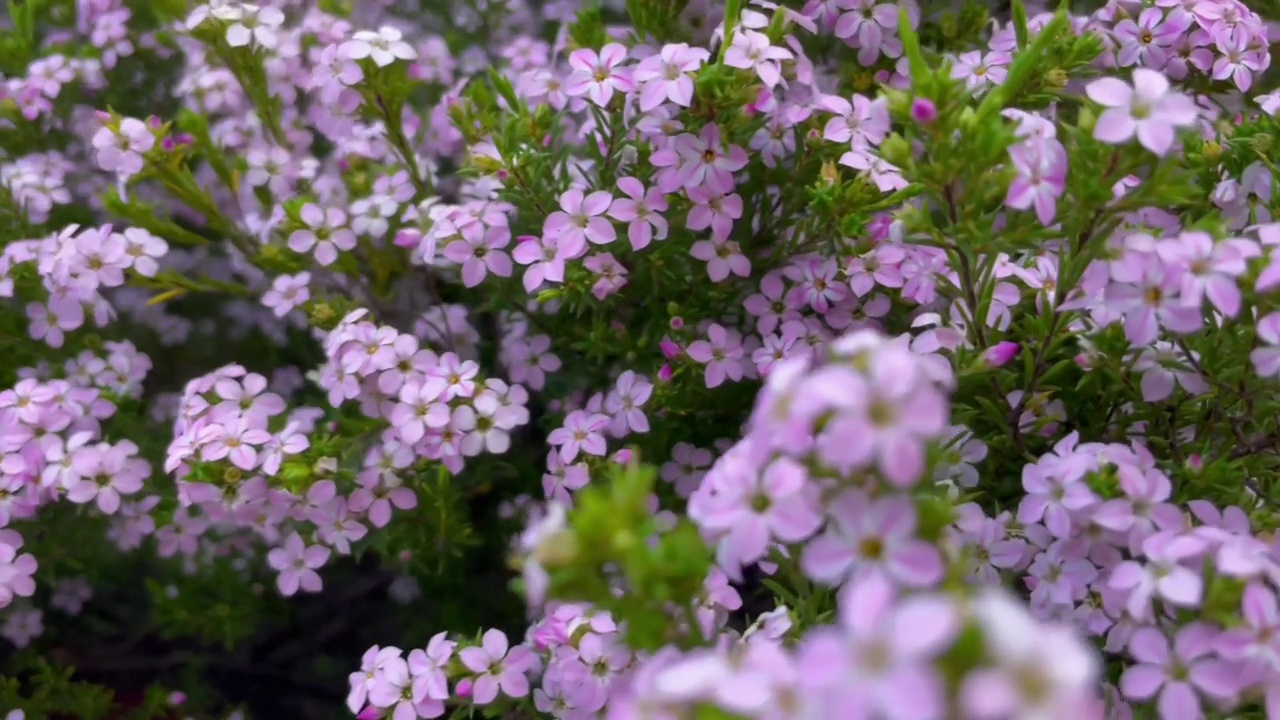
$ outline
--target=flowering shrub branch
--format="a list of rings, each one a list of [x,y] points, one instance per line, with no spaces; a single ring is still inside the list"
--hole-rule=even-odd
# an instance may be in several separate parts
[[[943,720],[1280,717],[1277,379],[1280,375],[1280,223],[1275,222],[1279,102],[1269,49],[1276,9],[1232,0],[1113,0],[1091,8],[868,0],[541,2],[11,0],[0,38],[0,687],[2,718],[450,717]]]

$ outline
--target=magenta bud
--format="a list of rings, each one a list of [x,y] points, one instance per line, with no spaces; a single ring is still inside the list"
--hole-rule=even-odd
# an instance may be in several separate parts
[[[365,708],[355,716],[357,720],[378,720],[381,716],[381,710],[375,706],[371,705]]]
[[[683,318],[679,316],[675,316],[670,319],[669,323],[669,327],[674,330],[680,330],[684,328],[685,324]]]
[[[168,703],[173,706],[177,706],[182,704],[186,701],[187,697],[185,694],[179,691],[174,691],[168,697]]]
[[[159,117],[154,115],[149,117],[147,123],[150,128],[154,129],[158,129],[162,127],[163,123]]]
[[[632,450],[623,448],[615,453],[612,458],[613,462],[622,465],[628,464],[633,460],[634,454]]]
[[[173,151],[178,145],[177,141],[171,137],[167,137],[162,140],[161,146],[163,150],[167,152]]]
[[[467,698],[472,694],[473,686],[473,681],[467,677],[463,679],[459,680],[455,688],[455,693],[460,697]]]
[[[662,383],[669,383],[673,376],[673,370],[670,364],[668,362],[660,369],[657,375],[658,381]]]
[[[1193,454],[1188,457],[1185,464],[1188,470],[1199,474],[1204,468],[1204,462],[1202,456],[1198,454]]]
[[[918,124],[925,125],[931,124],[937,119],[938,113],[936,106],[931,100],[924,98],[917,98],[913,100],[910,110],[910,115],[913,121]]]
[[[672,359],[676,357],[681,353],[681,349],[679,345],[673,341],[665,337],[660,343],[660,347],[664,356],[669,359]]]
[[[983,361],[988,367],[995,368],[1001,367],[1005,365],[1016,357],[1020,350],[1020,344],[1009,341],[1003,341],[987,349],[983,354]]]
[[[105,123],[110,122],[112,118],[109,112],[102,111],[95,111],[96,117],[101,121]]]

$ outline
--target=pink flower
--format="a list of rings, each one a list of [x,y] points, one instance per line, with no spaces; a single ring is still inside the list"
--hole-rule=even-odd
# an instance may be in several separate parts
[[[785,457],[777,459],[761,471],[756,458],[746,454],[726,455],[711,471],[718,492],[697,509],[696,519],[700,527],[721,536],[717,543],[717,562],[733,578],[741,578],[740,568],[753,564],[763,558],[773,542],[795,543],[804,540],[819,528],[822,522],[816,487],[810,485],[807,470],[797,462]]]
[[[606,397],[604,409],[614,416],[613,429],[615,435],[620,436],[629,432],[644,433],[649,431],[649,422],[641,408],[652,395],[653,385],[644,376],[640,376],[630,369],[619,375],[614,391]]]
[[[1115,24],[1112,36],[1121,44],[1116,61],[1120,68],[1138,64],[1157,71],[1164,69],[1175,46],[1190,27],[1192,20],[1189,14],[1180,8],[1175,8],[1166,19],[1161,7],[1148,7],[1141,12],[1136,21],[1127,17]]]
[[[1220,29],[1214,33],[1214,43],[1219,54],[1212,67],[1212,77],[1216,80],[1231,79],[1241,92],[1247,92],[1252,85],[1253,76],[1267,67],[1267,58],[1264,52],[1251,49],[1254,39],[1249,29],[1244,26],[1238,26],[1230,30]]]
[[[1133,87],[1116,78],[1101,78],[1090,83],[1085,89],[1089,98],[1107,108],[1096,121],[1094,137],[1103,142],[1113,144],[1123,143],[1136,135],[1141,145],[1159,156],[1166,154],[1174,143],[1176,129],[1193,126],[1200,115],[1198,109],[1190,98],[1171,90],[1168,79],[1161,72],[1139,67],[1133,71]]]
[[[741,380],[743,373],[742,360],[744,353],[741,343],[741,336],[735,331],[714,323],[707,329],[707,340],[698,340],[690,344],[686,351],[687,355],[695,361],[705,365],[705,382],[707,388],[715,388],[728,379],[735,381]]]
[[[735,184],[733,173],[745,167],[749,159],[744,149],[735,145],[730,145],[727,151],[723,148],[720,130],[714,122],[703,127],[697,136],[687,133],[677,136],[674,141],[674,147],[680,158],[679,179],[684,188],[689,189],[705,184],[711,189],[726,194],[732,192]]]
[[[15,597],[30,597],[34,592],[36,587],[33,576],[38,566],[36,559],[29,553],[17,554],[22,545],[21,537],[15,535],[15,543],[0,542],[0,609],[9,606]]]
[[[990,589],[974,600],[973,610],[981,628],[986,654],[995,666],[985,666],[969,673],[960,689],[961,716],[975,720],[1001,720],[1007,718],[1050,720],[1076,720],[1085,716],[1079,711],[1096,690],[1099,662],[1091,648],[1081,642],[1073,631],[1067,627],[1043,625],[1030,616],[1025,606],[1000,590]]]
[[[736,194],[724,194],[713,190],[706,186],[697,186],[687,190],[688,196],[695,204],[689,211],[686,222],[686,228],[690,230],[703,230],[711,227],[713,240],[727,240],[732,230],[734,221],[740,219],[743,213],[742,198]]]
[[[1147,560],[1145,564],[1133,560],[1125,561],[1115,567],[1108,582],[1110,587],[1128,592],[1125,606],[1130,615],[1141,622],[1152,617],[1151,603],[1156,596],[1178,607],[1197,607],[1201,602],[1204,586],[1200,571],[1180,563],[1195,557],[1205,549],[1204,541],[1188,534],[1180,535],[1173,531],[1161,531],[1143,540],[1141,549]]]
[[[1125,697],[1135,700],[1147,700],[1159,694],[1157,706],[1163,720],[1194,720],[1202,716],[1200,695],[1207,695],[1212,699],[1224,701],[1234,697],[1241,687],[1237,673],[1225,662],[1208,656],[1213,650],[1217,633],[1205,624],[1195,623],[1184,627],[1177,633],[1171,654],[1168,640],[1158,628],[1146,627],[1136,630],[1128,649],[1138,663],[1127,668],[1121,677],[1119,686]]]
[[[724,239],[699,240],[691,246],[689,254],[695,258],[706,262],[708,276],[714,282],[722,282],[732,274],[738,277],[749,277],[751,269],[750,262],[736,241]]]
[[[535,666],[536,658],[527,647],[519,646],[509,649],[507,637],[500,630],[492,629],[484,633],[481,646],[464,648],[457,654],[463,665],[476,674],[471,691],[472,700],[477,705],[487,705],[497,698],[499,690],[508,697],[521,698],[529,694],[529,685],[526,673]]]
[[[606,191],[596,191],[584,196],[581,190],[573,188],[560,195],[560,210],[550,214],[544,223],[543,235],[554,237],[568,258],[580,257],[585,251],[587,241],[597,244],[606,244],[616,240],[616,230],[605,216],[614,198]]]
[[[872,66],[882,51],[891,58],[901,55],[901,43],[896,37],[899,7],[896,3],[885,3],[877,4],[876,0],[844,0],[837,3],[837,7],[846,10],[834,24],[834,34],[851,47],[859,48],[858,61],[862,66]]]
[[[930,662],[949,647],[961,627],[960,616],[953,602],[940,597],[923,596],[897,598],[891,585],[880,578],[870,577],[864,580],[852,582],[842,588],[839,598],[840,633],[828,628],[817,629],[801,642],[800,660],[807,669],[806,681],[828,686],[852,685],[865,689],[876,716],[891,720],[927,720],[943,717],[946,704],[943,681]]]
[[[859,94],[854,94],[851,100],[832,95],[823,96],[819,101],[819,107],[823,110],[839,115],[828,120],[824,126],[823,138],[830,142],[849,143],[851,148],[863,148],[879,145],[889,134],[890,120],[886,101],[880,98],[873,100]]]
[[[630,69],[620,67],[626,59],[627,53],[626,48],[616,43],[610,43],[601,48],[598,54],[593,50],[585,48],[574,51],[570,56],[568,62],[573,71],[564,83],[564,92],[571,97],[586,95],[593,103],[601,107],[607,106],[612,98],[615,91],[623,93],[630,92],[634,87]]]
[[[826,531],[808,544],[801,559],[801,566],[807,575],[820,582],[834,585],[850,577],[859,582],[867,574],[882,575],[893,582],[915,587],[929,586],[941,579],[943,571],[942,559],[935,547],[914,536],[917,523],[916,510],[910,498],[903,495],[888,495],[874,500],[861,490],[851,488],[827,506],[830,520]]]
[[[408,654],[407,667],[413,679],[412,685],[415,702],[420,702],[425,699],[431,699],[439,701],[447,700],[449,696],[446,670],[449,660],[453,656],[457,643],[447,639],[447,633],[441,632],[431,638],[425,650],[415,649]]]
[[[567,415],[563,426],[552,431],[547,438],[548,443],[554,446],[559,446],[560,457],[566,463],[571,463],[578,455],[580,451],[588,454],[602,457],[607,453],[606,441],[601,431],[608,426],[609,418],[605,415],[590,413],[583,410],[574,410]]]
[[[951,75],[957,79],[963,79],[971,92],[979,93],[1004,82],[1008,73],[1008,67],[1012,61],[1012,55],[1005,52],[991,52],[984,55],[979,51],[971,51],[960,54],[956,59]]]
[[[626,284],[627,269],[609,253],[596,253],[586,259],[583,263],[584,268],[596,274],[597,278],[592,287],[592,293],[598,300],[603,300],[608,296],[617,292]]]
[[[1044,226],[1051,224],[1056,213],[1056,200],[1064,193],[1068,162],[1065,148],[1055,139],[1029,140],[1010,146],[1009,153],[1016,174],[1008,189],[1005,204],[1015,209],[1022,210],[1034,207],[1038,219]]]
[[[264,293],[262,300],[263,305],[273,311],[276,316],[282,318],[305,303],[310,299],[309,289],[310,273],[305,272],[277,276],[273,281],[271,289]]]
[[[306,227],[296,230],[289,235],[288,244],[289,248],[300,253],[313,252],[317,261],[323,266],[329,266],[337,260],[339,250],[350,251],[356,247],[357,235],[346,226],[347,214],[339,208],[322,209],[313,203],[305,203],[300,211],[300,218]]]
[[[635,67],[633,79],[640,88],[638,108],[645,113],[652,111],[663,103],[669,101],[686,108],[691,105],[694,91],[693,81],[689,74],[698,70],[709,58],[709,52],[703,48],[693,48],[685,43],[671,43],[663,46],[660,52],[644,59]]]
[[[479,285],[483,280],[486,274],[490,272],[499,277],[509,277],[513,269],[511,259],[503,249],[510,243],[510,231],[505,227],[498,226],[485,229],[477,223],[466,227],[459,238],[455,239],[443,248],[443,255],[452,262],[459,263],[464,286],[469,288]]]
[[[545,282],[560,283],[564,280],[565,262],[573,256],[555,235],[545,234],[541,237],[533,236],[520,236],[516,247],[512,254],[514,259],[521,264],[529,266],[523,275],[522,282],[527,292],[531,293]]]
[[[638,251],[648,246],[652,240],[664,240],[668,233],[668,222],[661,214],[669,208],[665,194],[655,187],[651,188],[646,192],[642,183],[634,177],[623,177],[618,179],[617,186],[626,196],[614,199],[608,211],[608,215],[618,221],[628,224],[627,234],[633,250]]]
[[[792,52],[784,48],[773,46],[768,37],[762,33],[751,30],[741,29],[733,35],[731,45],[725,50],[723,62],[727,66],[747,70],[754,70],[766,87],[773,88],[781,80],[781,61],[794,59]]]
[[[307,546],[299,534],[293,532],[285,541],[283,546],[272,549],[268,554],[268,565],[280,573],[277,578],[277,586],[282,595],[287,597],[296,594],[300,589],[309,592],[319,592],[322,588],[322,581],[316,570],[323,566],[330,557],[330,549],[320,545]]]

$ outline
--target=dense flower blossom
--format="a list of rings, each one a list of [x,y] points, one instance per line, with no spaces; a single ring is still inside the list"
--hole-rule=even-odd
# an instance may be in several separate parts
[[[0,397],[0,641],[50,665],[0,692],[28,717],[64,716],[63,695],[89,699],[104,616],[112,627],[103,665],[189,659],[215,682],[155,694],[181,715],[225,717],[222,675],[349,674],[346,710],[364,720],[510,714],[574,720],[696,717],[963,720],[1248,717],[1280,713],[1275,381],[1280,377],[1280,229],[1271,152],[1278,144],[1270,19],[1237,0],[1166,0],[1047,11],[1033,3],[939,13],[912,0],[635,3],[370,3],[209,1],[192,7],[81,0],[72,9],[15,2],[0,99]],[[323,683],[278,683],[260,696],[304,714]],[[493,596],[512,577],[528,613]],[[114,613],[141,568],[140,601]]]

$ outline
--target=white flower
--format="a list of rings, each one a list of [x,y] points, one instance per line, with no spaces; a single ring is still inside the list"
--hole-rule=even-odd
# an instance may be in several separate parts
[[[376,65],[383,67],[389,65],[397,59],[412,60],[417,58],[417,53],[411,45],[403,41],[401,31],[391,27],[384,27],[377,32],[367,31],[358,31],[346,42],[341,47],[341,52],[346,58],[356,60],[371,58]]]
[[[283,24],[285,17],[280,9],[273,7],[260,8],[250,4],[242,4],[238,6],[226,6],[212,10],[214,16],[231,23],[226,30],[226,42],[232,47],[244,47],[256,42],[258,46],[268,49],[274,49],[280,44],[277,29]]]

